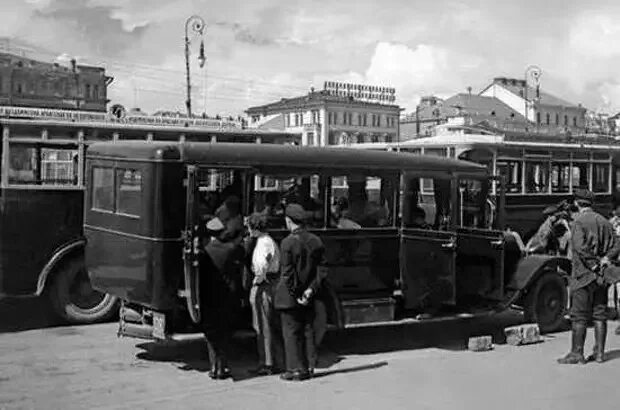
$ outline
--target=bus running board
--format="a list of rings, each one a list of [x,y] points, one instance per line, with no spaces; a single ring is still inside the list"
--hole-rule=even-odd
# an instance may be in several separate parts
[[[370,298],[346,300],[342,301],[342,307],[344,318],[344,324],[346,328],[351,325],[370,324],[378,322],[394,321],[395,315],[395,306],[396,302],[394,298],[390,297],[380,297],[378,298]]]

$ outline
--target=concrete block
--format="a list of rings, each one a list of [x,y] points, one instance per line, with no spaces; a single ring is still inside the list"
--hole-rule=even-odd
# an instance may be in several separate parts
[[[468,345],[468,350],[478,352],[484,351],[488,351],[493,349],[493,343],[492,336],[480,336],[478,337],[473,337],[469,338]]]
[[[539,343],[544,341],[541,336],[539,328],[537,324],[524,324],[522,325],[514,326],[504,329],[507,344],[515,346],[528,344]]]

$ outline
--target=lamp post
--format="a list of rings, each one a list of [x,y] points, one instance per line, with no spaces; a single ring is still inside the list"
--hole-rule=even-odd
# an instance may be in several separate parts
[[[190,71],[189,56],[190,34],[201,36],[202,38],[205,27],[205,22],[203,18],[196,15],[192,15],[185,21],[185,53],[187,93],[186,104],[188,118],[192,118],[191,99],[191,88]],[[204,65],[206,60],[204,53],[204,40],[201,39],[200,52],[198,59],[201,69]]]
[[[525,117],[527,121],[529,121],[528,104],[528,95],[527,97],[528,89],[528,78],[532,78],[531,79],[536,88],[536,94],[535,99],[539,98],[539,92],[540,78],[542,74],[542,70],[537,65],[531,65],[526,68],[524,77],[525,77],[524,97],[525,103]]]

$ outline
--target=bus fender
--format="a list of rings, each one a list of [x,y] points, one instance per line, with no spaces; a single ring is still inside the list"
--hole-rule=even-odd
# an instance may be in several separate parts
[[[551,271],[556,272],[563,276],[568,276],[571,271],[571,263],[568,258],[559,256],[543,255],[531,255],[523,257],[518,264],[515,272],[507,287],[514,290],[519,291],[525,290],[539,278],[543,273]]]
[[[343,329],[345,321],[344,319],[344,315],[341,303],[334,289],[327,280],[323,284],[323,292],[322,301],[325,305],[326,312],[327,316],[327,323],[339,329]]]
[[[69,254],[75,250],[79,248],[83,248],[86,243],[85,239],[79,239],[64,245],[55,251],[53,255],[41,271],[38,277],[37,286],[35,295],[39,296],[43,293],[48,277],[53,270],[64,260],[65,256]]]

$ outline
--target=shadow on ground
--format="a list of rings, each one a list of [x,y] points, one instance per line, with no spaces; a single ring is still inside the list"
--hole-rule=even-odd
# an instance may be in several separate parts
[[[44,297],[31,297],[27,298],[12,298],[0,299],[0,333],[9,332],[13,332],[50,327],[62,325],[61,321],[54,316],[51,311],[51,307],[48,299]]]
[[[320,349],[317,377],[322,377],[337,373],[345,373],[368,370],[387,365],[386,361],[353,367],[341,366],[332,370],[333,365],[344,360],[346,355],[365,355],[384,352],[427,348],[432,347],[451,350],[466,350],[469,337],[485,335],[493,336],[494,343],[500,344],[505,343],[503,328],[522,323],[522,315],[517,312],[506,312],[494,316],[476,319],[461,319],[436,323],[424,323],[340,330],[328,332]],[[210,368],[204,339],[197,339],[192,341],[159,343],[146,342],[136,345],[141,350],[136,357],[143,360],[174,363],[179,370],[188,371],[207,372]],[[245,337],[236,337],[230,348],[229,358],[234,380],[238,381],[250,378],[249,370],[257,366],[256,348],[253,336],[246,335]]]

